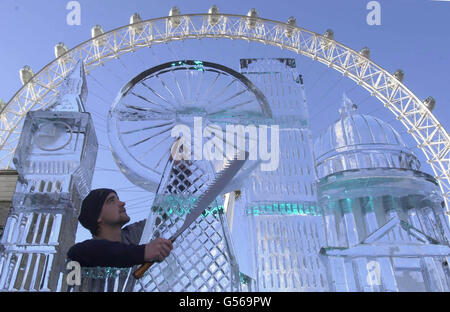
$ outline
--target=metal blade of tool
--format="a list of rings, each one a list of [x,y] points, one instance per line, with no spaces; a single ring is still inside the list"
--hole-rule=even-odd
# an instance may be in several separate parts
[[[182,226],[170,239],[172,242],[188,228],[202,213],[224,190],[236,174],[237,174],[249,157],[249,152],[244,151],[234,156],[233,160],[227,162],[222,170],[217,175],[213,182],[208,187],[206,191],[199,197],[190,213],[187,216]],[[140,279],[151,266],[154,262],[146,263],[140,266],[133,274],[136,279]]]
[[[226,163],[223,169],[219,172],[214,180],[208,187],[206,191],[199,197],[194,206],[191,212],[187,215],[183,225],[171,238],[172,242],[187,229],[204,211],[210,204],[212,202],[219,196],[242,167],[249,156],[249,152],[244,152],[243,151],[244,155],[236,155],[234,159]]]

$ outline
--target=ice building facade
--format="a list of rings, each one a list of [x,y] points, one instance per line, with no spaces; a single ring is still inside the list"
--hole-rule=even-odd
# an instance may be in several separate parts
[[[420,162],[412,152],[406,147],[398,133],[388,124],[375,117],[356,113],[356,106],[344,96],[344,104],[340,112],[342,117],[333,124],[316,140],[314,144],[318,177],[318,199],[324,214],[326,245],[320,252],[327,267],[328,279],[330,283],[330,291],[450,291],[450,280],[448,262],[450,253],[448,220],[444,213],[443,200],[436,180],[432,176],[420,171]]]
[[[263,171],[258,167],[242,187],[238,198],[232,198],[233,204],[228,205],[231,211],[227,212],[241,272],[255,280],[255,289],[259,291],[323,291],[329,288],[324,264],[320,261],[319,250],[325,244],[324,227],[320,209],[317,204],[315,185],[316,176],[315,172],[310,128],[302,77],[296,70],[295,59],[280,58],[278,59],[241,59],[240,64],[240,71],[252,81],[264,94],[269,102],[273,117],[269,122],[279,126],[279,141],[280,157],[278,169],[271,171]]]
[[[0,291],[54,291],[63,290],[65,286],[66,251],[74,244],[81,201],[89,192],[97,153],[97,140],[90,114],[84,111],[87,89],[82,62],[78,64],[61,84],[58,90],[58,95],[54,103],[48,110],[31,111],[26,116],[14,160],[19,176],[1,243],[2,249],[0,260]]]

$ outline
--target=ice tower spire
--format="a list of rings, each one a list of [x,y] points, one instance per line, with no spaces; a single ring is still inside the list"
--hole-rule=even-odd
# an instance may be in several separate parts
[[[54,103],[50,106],[48,110],[53,111],[68,111],[85,112],[84,104],[85,104],[88,93],[83,60],[82,62],[80,59],[74,67],[67,75],[64,79],[61,84],[58,88],[58,95]]]
[[[358,108],[359,107],[355,104],[353,102],[346,94],[344,91],[342,99],[342,104],[340,109],[339,107],[339,112],[341,116],[341,118],[344,118],[346,116],[352,115]]]

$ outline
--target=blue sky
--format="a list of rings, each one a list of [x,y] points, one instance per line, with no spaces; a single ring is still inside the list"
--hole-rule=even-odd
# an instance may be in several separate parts
[[[324,33],[327,28],[333,29],[336,40],[356,50],[366,46],[370,48],[372,61],[391,72],[401,68],[405,73],[404,84],[421,99],[432,95],[437,101],[434,113],[446,129],[450,129],[450,95],[447,76],[450,69],[450,2],[422,0],[379,0],[381,7],[381,25],[369,26],[366,21],[368,0],[330,0],[224,1],[197,1],[91,0],[81,0],[81,26],[68,26],[65,19],[69,12],[66,8],[67,0],[0,0],[1,37],[0,52],[0,98],[7,102],[21,86],[19,71],[22,66],[30,65],[35,73],[54,59],[54,44],[63,41],[69,49],[90,38],[90,29],[98,23],[106,31],[128,24],[131,15],[137,11],[145,19],[167,16],[171,6],[178,6],[182,13],[205,13],[212,4],[217,4],[221,13],[246,14],[250,8],[257,8],[259,16],[273,20],[286,21],[288,17],[294,16],[299,26],[318,33]],[[359,105],[362,113],[371,113],[392,124],[400,133],[404,130],[381,105],[360,88],[353,88],[354,83],[331,71],[321,64],[317,64],[302,56],[259,44],[235,43],[202,43],[193,42],[174,44],[168,47],[159,47],[150,53],[140,55],[141,61],[137,62],[129,56],[124,58],[125,67],[115,75],[124,80],[110,78],[106,72],[96,74],[95,78],[100,84],[89,82],[89,101],[95,101],[106,107],[98,108],[100,114],[107,109],[108,97],[99,90],[106,86],[115,94],[123,84],[144,69],[143,65],[151,66],[162,60],[178,57],[188,56],[207,58],[237,69],[239,57],[283,56],[296,58],[299,72],[304,75],[313,134],[314,138],[330,123],[338,118],[337,111],[343,91],[348,91],[350,97]],[[120,184],[122,188],[131,187],[119,194],[126,201],[133,221],[141,219],[146,215],[146,205],[151,196],[137,189],[133,189],[131,183],[126,181]],[[116,179],[119,174],[113,162],[105,156],[97,161],[97,167],[104,169],[96,172],[93,187],[110,186],[107,181]],[[226,56],[221,54],[221,47],[234,47]],[[403,132],[407,145],[414,148],[414,142]],[[104,119],[99,118],[99,132],[105,129]],[[76,240],[86,237],[86,233],[81,231]],[[421,158],[421,150],[414,149],[415,153]],[[119,67],[111,65],[110,70],[114,72]],[[425,163],[424,171],[431,172]]]

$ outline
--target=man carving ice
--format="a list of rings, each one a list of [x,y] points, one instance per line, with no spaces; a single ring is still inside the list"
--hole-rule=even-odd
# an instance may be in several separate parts
[[[125,203],[120,200],[116,192],[111,189],[95,189],[90,192],[82,202],[80,214],[78,219],[82,226],[89,230],[94,238],[76,244],[70,248],[67,255],[69,259],[79,262],[81,266],[88,267],[130,267],[148,262],[159,261],[163,261],[170,253],[173,247],[171,241],[163,238],[158,238],[146,244],[139,245],[139,241],[144,227],[145,221],[141,221],[122,228],[130,219],[126,212]]]

